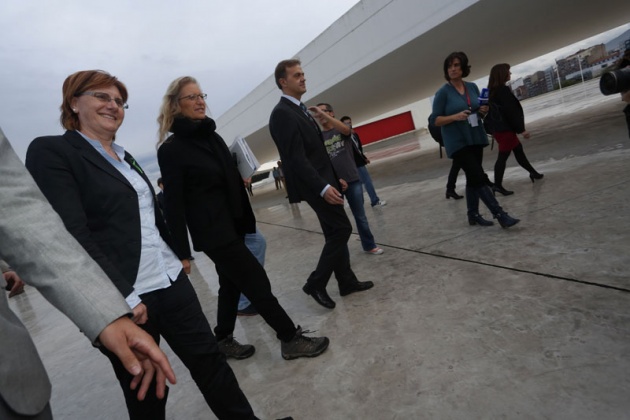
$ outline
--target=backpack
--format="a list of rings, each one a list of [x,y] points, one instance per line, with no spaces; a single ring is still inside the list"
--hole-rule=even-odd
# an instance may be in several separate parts
[[[442,147],[443,147],[443,140],[441,130],[441,128],[436,126],[435,125],[431,123],[431,116],[429,116],[428,121],[428,129],[432,138]]]

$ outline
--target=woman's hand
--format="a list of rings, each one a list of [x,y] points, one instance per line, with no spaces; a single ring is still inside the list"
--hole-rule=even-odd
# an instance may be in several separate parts
[[[186,259],[181,260],[181,261],[183,268],[183,269],[186,274],[190,274],[191,270],[190,260]]]
[[[454,121],[466,121],[471,113],[471,111],[469,110],[465,110],[453,115]]]
[[[487,114],[489,110],[489,106],[488,105],[484,105],[479,107],[479,112],[485,115]]]
[[[142,303],[139,304],[133,308],[132,312],[133,314],[131,320],[136,324],[141,325],[146,323],[148,319],[148,315],[146,306]]]
[[[435,120],[435,126],[438,127],[444,126],[454,122],[467,120],[467,119],[471,112],[470,110],[465,110],[458,113],[446,116],[437,116]]]
[[[521,133],[521,134],[525,139],[529,139],[530,137],[530,133],[526,130]]]

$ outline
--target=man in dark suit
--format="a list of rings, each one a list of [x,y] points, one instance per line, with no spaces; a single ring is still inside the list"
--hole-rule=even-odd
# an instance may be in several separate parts
[[[329,309],[335,308],[335,303],[327,293],[326,286],[333,272],[338,282],[341,296],[373,288],[373,282],[359,282],[351,268],[347,243],[353,229],[343,207],[344,201],[340,192],[346,182],[337,178],[325,147],[320,128],[300,100],[306,91],[305,76],[299,60],[283,60],[278,64],[275,71],[276,84],[283,94],[271,115],[269,124],[270,132],[279,151],[283,166],[284,174],[287,179],[286,188],[290,202],[306,201],[316,213],[325,237],[325,243],[316,268],[309,277],[303,291],[314,298],[317,303]],[[345,124],[322,112],[315,106],[309,109],[319,119],[331,120],[332,125],[338,124],[342,129],[346,129]]]

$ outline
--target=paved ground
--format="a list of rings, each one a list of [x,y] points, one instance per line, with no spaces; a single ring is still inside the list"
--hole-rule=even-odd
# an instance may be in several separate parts
[[[387,251],[381,256],[365,255],[355,234],[349,244],[353,266],[360,279],[376,282],[371,291],[340,298],[333,279],[328,290],[338,307],[331,311],[318,306],[300,288],[315,265],[323,240],[316,218],[306,204],[290,205],[272,185],[254,191],[253,201],[260,228],[268,239],[267,269],[276,294],[296,323],[330,337],[331,348],[319,358],[284,361],[273,332],[259,317],[239,319],[235,333],[238,340],[256,345],[257,353],[250,359],[230,363],[259,417],[269,419],[291,415],[297,419],[630,419],[630,309],[630,179],[628,134],[618,98],[602,98],[576,89],[565,93],[565,104],[555,95],[524,102],[532,138],[523,144],[527,155],[545,179],[532,185],[526,173],[510,158],[504,184],[516,194],[498,199],[503,206],[523,222],[511,229],[471,227],[467,224],[465,200],[444,200],[444,189],[450,161],[439,158],[435,142],[421,132],[366,147],[374,162],[369,167],[380,197],[389,203],[385,208],[366,209],[376,241]],[[105,358],[93,350],[73,325],[29,287],[27,293],[10,300],[34,336],[53,383],[52,407],[57,419],[126,418],[122,395]],[[168,419],[214,419],[182,364],[172,358],[180,382],[170,390]],[[197,253],[192,278],[211,324],[216,318],[217,279],[211,262]],[[486,152],[485,167],[491,175],[497,148]],[[414,149],[402,155],[391,151]],[[463,192],[463,175],[457,191]]]

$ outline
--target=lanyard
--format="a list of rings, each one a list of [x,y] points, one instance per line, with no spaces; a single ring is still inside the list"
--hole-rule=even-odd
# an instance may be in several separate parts
[[[465,82],[463,82],[464,90],[465,90],[466,100],[469,110],[472,111],[470,96],[469,95]],[[455,87],[449,82],[454,89],[459,93]]]

